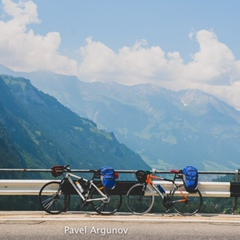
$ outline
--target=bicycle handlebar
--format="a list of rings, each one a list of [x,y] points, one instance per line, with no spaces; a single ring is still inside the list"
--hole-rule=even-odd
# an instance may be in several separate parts
[[[64,166],[64,171],[70,172],[71,171],[70,166],[69,164]]]

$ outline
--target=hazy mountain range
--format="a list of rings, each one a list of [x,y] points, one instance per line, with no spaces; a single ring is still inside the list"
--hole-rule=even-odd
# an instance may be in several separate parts
[[[89,169],[98,169],[103,166],[111,166],[117,169],[149,169],[149,166],[135,153],[124,145],[118,142],[114,134],[97,128],[96,124],[90,120],[79,116],[68,108],[59,103],[55,98],[36,89],[27,79],[14,77],[7,75],[0,75],[0,167],[15,168],[49,168],[57,164],[70,164],[72,168]]]
[[[90,119],[97,124],[98,128],[103,129],[109,132],[113,132],[117,139],[139,154],[148,164],[157,169],[169,169],[173,167],[182,167],[189,164],[194,165],[203,170],[233,170],[240,167],[240,151],[239,147],[240,137],[240,112],[215,97],[198,90],[187,90],[176,92],[150,85],[125,86],[120,84],[86,83],[74,77],[66,76],[43,72],[33,73],[19,73],[9,72],[0,68],[5,73],[26,77],[39,89],[55,97],[60,102],[82,117]]]

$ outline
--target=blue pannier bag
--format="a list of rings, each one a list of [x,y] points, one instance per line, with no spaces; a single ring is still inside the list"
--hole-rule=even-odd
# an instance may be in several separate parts
[[[195,167],[191,166],[188,166],[183,169],[183,180],[185,187],[188,192],[192,192],[193,193],[197,191],[198,187],[198,171]]]
[[[113,168],[111,167],[105,166],[100,169],[101,178],[103,185],[106,189],[111,189],[115,188],[116,181],[115,180],[115,172]]]

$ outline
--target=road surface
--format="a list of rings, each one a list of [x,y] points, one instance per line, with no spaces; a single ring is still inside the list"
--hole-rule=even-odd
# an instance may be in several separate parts
[[[197,215],[189,217],[185,217],[173,214],[160,214],[134,215],[121,213],[111,216],[102,216],[94,213],[74,212],[70,212],[59,215],[50,215],[43,212],[6,212],[2,211],[0,214],[0,239],[13,240],[21,239],[28,240],[43,240],[47,239],[51,240],[70,239],[93,240],[97,239],[110,240],[123,240],[127,239],[136,240],[178,240],[211,240],[234,240],[240,238],[240,215]]]

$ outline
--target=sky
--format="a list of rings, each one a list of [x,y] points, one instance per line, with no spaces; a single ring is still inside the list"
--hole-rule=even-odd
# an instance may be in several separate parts
[[[178,91],[184,89],[198,89],[216,96],[240,110],[240,13],[240,0],[113,0],[0,0],[0,64],[5,66],[15,71],[27,72],[40,71],[50,71],[61,74],[77,76],[81,81],[90,82],[98,81],[105,82],[115,82],[126,85],[145,84],[150,84]]]

